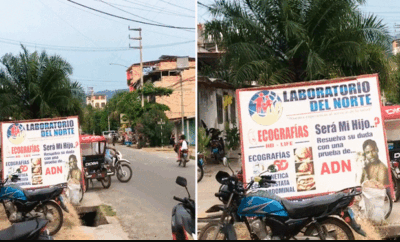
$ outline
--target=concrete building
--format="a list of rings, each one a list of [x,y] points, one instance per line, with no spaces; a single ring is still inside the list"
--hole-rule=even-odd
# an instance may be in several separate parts
[[[224,51],[221,51],[213,40],[204,36],[204,25],[198,23],[198,38],[197,42],[198,48],[198,64],[199,68],[198,87],[198,125],[201,126],[203,121],[209,128],[216,128],[220,130],[225,130],[225,124],[228,123],[231,129],[235,124],[238,125],[238,118],[236,106],[236,95],[235,88],[230,84],[223,80],[208,76],[213,71]]]
[[[177,56],[161,56],[159,60],[146,62],[143,63],[144,75],[144,83],[152,82],[157,87],[163,87],[173,89],[173,93],[169,96],[159,97],[147,101],[152,101],[169,106],[170,110],[166,112],[167,117],[175,123],[175,137],[179,137],[182,132],[182,105],[181,98],[183,93],[183,104],[184,130],[183,132],[186,136],[188,141],[191,145],[195,145],[196,138],[195,129],[196,105],[195,99],[196,95],[196,80],[195,76],[196,72],[196,62],[195,58],[189,58],[189,69],[182,71],[182,86],[183,92],[181,90],[181,72],[178,68],[177,63]],[[127,71],[127,81],[130,91],[136,90],[141,87],[141,76],[140,63],[134,63]]]
[[[89,103],[92,107],[97,108],[103,108],[105,107],[107,103],[107,99],[106,95],[101,95],[91,94],[86,96],[86,104],[89,105]]]
[[[215,128],[221,130],[225,130],[226,126],[224,125],[229,124],[229,128],[233,128],[235,125],[238,126],[238,118],[236,104],[236,97],[235,88],[230,84],[224,81],[223,80],[205,77],[198,77],[198,125],[201,127],[202,121],[206,124],[208,128]]]

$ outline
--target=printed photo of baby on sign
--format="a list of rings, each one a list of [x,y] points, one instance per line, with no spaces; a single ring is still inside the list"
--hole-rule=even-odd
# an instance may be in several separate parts
[[[298,148],[294,149],[295,158],[295,162],[297,186],[297,192],[316,190],[314,172],[314,165],[312,151],[312,147],[300,147],[302,148]]]
[[[32,175],[32,185],[41,185],[43,184],[42,173],[42,162],[41,158],[33,158],[35,159],[31,159]]]

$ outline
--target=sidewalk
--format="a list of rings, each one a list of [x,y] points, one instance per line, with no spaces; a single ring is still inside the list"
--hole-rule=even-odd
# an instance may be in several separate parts
[[[129,240],[128,234],[124,231],[121,225],[116,216],[111,217],[104,215],[108,223],[108,224],[97,226],[99,227],[94,227],[80,226],[85,233],[90,234],[94,237],[94,240]],[[89,192],[85,194],[83,200],[81,204],[77,209],[83,211],[88,211],[94,207],[98,207],[103,204],[99,196],[93,191],[91,193],[90,189]]]

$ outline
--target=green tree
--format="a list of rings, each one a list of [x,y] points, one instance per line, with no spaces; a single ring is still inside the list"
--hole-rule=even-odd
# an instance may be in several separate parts
[[[155,97],[168,96],[174,91],[168,88],[156,87],[151,83],[147,83],[144,88],[136,91],[119,93],[114,99],[110,101],[110,107],[112,107],[116,110],[115,114],[118,115],[122,113],[129,119],[131,128],[136,131],[137,136],[148,140],[151,146],[156,146],[161,145],[161,126],[156,123],[162,120],[166,123],[163,127],[163,135],[162,139],[167,145],[173,124],[170,122],[164,112],[170,110],[168,106],[154,102],[148,102],[146,97]],[[141,100],[142,92],[146,99],[142,108]]]
[[[386,26],[375,15],[366,15],[359,11],[359,6],[366,2],[362,0],[234,0],[217,0],[209,9],[215,19],[205,24],[207,36],[211,36],[226,52],[221,59],[221,67],[214,72],[214,76],[223,78],[236,85],[246,84],[250,81],[256,81],[260,84],[267,85],[279,84],[375,73],[379,73],[382,88],[390,92],[396,92],[397,84],[389,77],[390,71],[388,56],[390,49],[390,37]]]
[[[30,119],[49,118],[78,115],[82,117],[82,97],[83,89],[78,82],[73,82],[68,78],[72,73],[72,67],[68,62],[58,55],[50,56],[44,51],[40,54],[37,52],[29,53],[26,48],[22,46],[23,51],[18,55],[6,54],[0,59],[0,63],[4,66],[0,70],[0,119],[7,120],[10,118],[15,120]]]
[[[151,108],[146,111],[138,121],[137,131],[145,135],[150,143],[151,148],[152,147],[164,145],[168,145],[170,136],[173,128],[173,124],[168,119],[164,111],[160,109],[155,108]],[[157,123],[161,121],[164,123],[161,130],[161,124]]]

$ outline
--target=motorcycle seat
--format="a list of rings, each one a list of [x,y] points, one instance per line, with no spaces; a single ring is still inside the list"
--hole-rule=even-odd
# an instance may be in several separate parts
[[[24,190],[24,193],[28,201],[34,202],[37,201],[42,201],[54,198],[59,195],[63,192],[63,188],[56,187],[52,187],[52,188],[39,189],[34,191],[28,190]]]
[[[25,222],[17,223],[14,224],[10,227],[4,230],[0,231],[0,240],[19,240],[28,239],[30,234],[34,231],[38,229],[38,225],[40,225],[43,223],[47,224],[46,220],[41,220],[37,219],[39,220],[33,220]]]
[[[287,211],[290,218],[297,219],[321,216],[325,211],[332,209],[336,206],[337,202],[347,195],[341,193],[335,194],[317,197],[298,202],[296,201],[291,201],[286,199],[282,199],[281,202]]]

